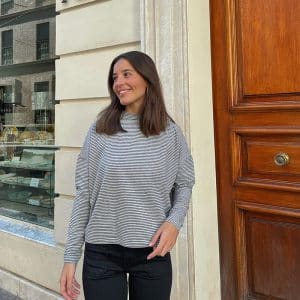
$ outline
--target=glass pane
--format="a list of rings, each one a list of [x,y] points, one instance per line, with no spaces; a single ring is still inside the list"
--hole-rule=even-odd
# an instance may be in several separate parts
[[[9,30],[7,31],[3,31],[2,34],[2,47],[4,48],[8,47],[12,47],[13,45],[13,30]]]
[[[11,47],[5,47],[7,48],[2,48],[2,64],[5,65],[9,65],[13,63],[13,48]]]
[[[47,81],[43,82],[36,82],[34,85],[34,92],[49,92],[49,82]]]
[[[48,22],[46,23],[37,24],[37,58],[38,60],[47,59],[49,58],[49,24]]]
[[[2,39],[1,43],[2,47],[2,65],[8,65],[13,63],[13,30],[9,30],[7,31],[3,31],[2,34]]]
[[[37,24],[37,41],[46,40],[50,39],[49,38],[49,24],[48,22],[46,23]]]
[[[12,0],[1,0],[1,15],[7,14],[8,13],[10,9],[14,8],[14,1]]]
[[[0,28],[1,36],[0,97],[0,214],[9,217],[51,228],[53,228],[54,199],[55,195],[54,186],[55,171],[54,166],[54,155],[57,148],[54,144],[54,130],[55,116],[54,112],[55,86],[55,38],[50,37],[50,31],[55,29],[55,0],[41,3],[47,3],[44,16],[46,22],[40,24],[42,20],[38,12],[39,8],[34,5],[38,4],[33,0],[29,20],[21,18],[27,8],[18,7],[18,12],[5,16],[7,25]],[[2,0],[1,7],[10,3]],[[16,19],[16,14],[19,14],[18,22],[10,22]]]
[[[36,0],[36,5],[37,7],[42,6],[43,6],[43,5],[45,1],[46,0]]]
[[[47,40],[37,41],[37,58],[38,60],[47,59],[49,58],[49,41]]]

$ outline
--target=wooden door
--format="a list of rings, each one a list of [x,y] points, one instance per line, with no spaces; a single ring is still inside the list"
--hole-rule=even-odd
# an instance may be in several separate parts
[[[211,0],[211,32],[215,133],[217,176],[222,298],[228,300],[253,299],[300,300],[300,0]]]

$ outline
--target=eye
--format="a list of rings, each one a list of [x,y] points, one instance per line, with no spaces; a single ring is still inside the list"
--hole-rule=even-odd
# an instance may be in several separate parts
[[[132,74],[128,71],[125,71],[124,73],[124,77],[127,78]]]
[[[112,77],[113,82],[116,81],[117,77],[118,76],[114,75]]]

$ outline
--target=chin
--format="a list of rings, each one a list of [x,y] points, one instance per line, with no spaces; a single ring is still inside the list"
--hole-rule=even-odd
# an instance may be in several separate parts
[[[120,104],[124,106],[130,105],[132,103],[130,101],[122,100],[120,100]]]

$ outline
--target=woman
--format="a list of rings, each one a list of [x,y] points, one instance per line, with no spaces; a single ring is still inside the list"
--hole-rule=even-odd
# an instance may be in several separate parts
[[[155,66],[151,58],[142,52],[132,51],[120,55],[112,61],[109,72],[108,81],[111,103],[99,116],[98,120],[90,127],[83,146],[78,158],[76,172],[76,196],[71,218],[65,252],[65,262],[60,280],[61,292],[65,299],[75,299],[79,292],[79,285],[75,278],[76,265],[81,256],[81,249],[85,241],[83,272],[83,287],[86,300],[126,300],[129,286],[129,300],[166,300],[170,298],[172,275],[170,252],[175,243],[186,214],[194,181],[193,161],[182,132],[167,114],[163,98],[159,77]]]

